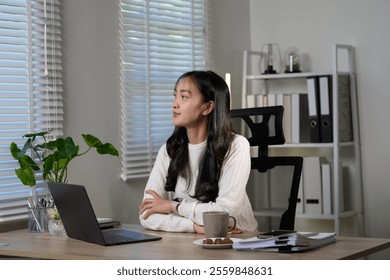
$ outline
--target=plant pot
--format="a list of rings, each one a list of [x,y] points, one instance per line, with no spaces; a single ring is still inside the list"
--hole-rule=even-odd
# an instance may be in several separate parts
[[[66,232],[63,225],[62,220],[59,220],[49,219],[48,225],[48,229],[50,233],[50,234],[55,235],[66,235]]]

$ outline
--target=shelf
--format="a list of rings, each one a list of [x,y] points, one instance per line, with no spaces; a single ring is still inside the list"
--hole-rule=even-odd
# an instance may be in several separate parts
[[[245,76],[247,80],[270,80],[275,79],[273,80],[280,79],[289,79],[306,78],[311,76],[315,76],[332,75],[332,73],[328,72],[301,72],[299,73],[291,73],[271,74],[250,75]],[[346,75],[351,73],[345,72],[338,72],[338,74],[342,75]]]
[[[333,220],[339,218],[345,218],[355,216],[357,215],[357,212],[352,210],[350,211],[340,212],[338,218],[337,215],[334,214],[330,215],[324,215],[318,214],[320,215],[306,214],[296,214],[296,218],[312,219],[325,220]]]
[[[343,218],[352,217],[357,215],[357,211],[349,210],[351,211],[346,211],[339,213],[339,216],[332,214],[333,215],[312,214],[302,214],[296,213],[296,218],[310,219],[327,220],[333,220],[338,218]],[[255,210],[254,213],[255,216],[270,217],[280,217],[286,209],[261,209],[259,210]]]
[[[277,145],[268,147],[271,149],[275,149],[292,148],[334,148],[334,144],[332,143],[286,143],[286,144],[278,146]],[[342,147],[353,147],[355,143],[351,142],[342,142],[344,143],[340,143],[338,144]]]
[[[249,75],[247,76],[247,80],[260,80],[279,79],[288,79],[301,78],[305,78],[310,76],[327,75],[331,75],[331,73],[327,73],[309,72],[302,72],[300,73],[291,73],[273,74],[269,74],[253,75]]]
[[[339,45],[335,44],[332,49],[332,71],[270,74],[257,74],[260,72],[248,72],[250,62],[254,63],[255,56],[261,56],[261,52],[251,51],[243,51],[242,89],[241,93],[242,107],[248,107],[248,88],[253,92],[261,92],[254,95],[249,104],[257,104],[258,96],[263,95],[268,97],[280,93],[280,88],[284,93],[291,87],[295,90],[290,90],[291,94],[298,90],[304,94],[307,77],[331,76],[332,104],[334,110],[332,118],[334,140],[330,143],[291,143],[291,138],[287,137],[289,142],[282,145],[269,146],[270,154],[280,155],[289,154],[311,156],[325,156],[331,163],[331,199],[334,215],[317,215],[305,213],[301,214],[296,213],[296,218],[306,219],[333,220],[335,231],[339,235],[341,226],[340,219],[353,216],[358,216],[358,225],[360,234],[364,236],[363,201],[362,174],[361,160],[359,124],[356,86],[355,51],[353,46]],[[352,138],[344,139],[350,142],[340,142],[340,112],[345,109],[339,105],[339,95],[343,88],[339,89],[340,75],[349,75],[351,111]],[[341,211],[339,201],[343,199],[344,183],[342,175],[344,165],[351,169],[349,174],[351,181],[349,186],[351,194],[350,198],[354,203],[354,209],[346,211]],[[255,216],[279,217],[285,212],[281,209],[254,209]],[[348,72],[339,71],[340,62],[348,62]],[[266,189],[270,195],[270,178],[267,178]],[[251,155],[256,156],[258,151],[251,148]],[[348,56],[339,58],[339,52]],[[262,106],[260,101],[257,106]],[[275,99],[277,105],[277,97]]]

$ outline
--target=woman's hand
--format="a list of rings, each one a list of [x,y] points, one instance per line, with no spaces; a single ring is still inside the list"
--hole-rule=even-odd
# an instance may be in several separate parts
[[[229,235],[232,234],[241,234],[242,233],[241,229],[240,229],[236,227],[233,229],[229,229],[228,235],[229,233]]]
[[[158,195],[155,191],[151,190],[146,190],[145,193],[149,194],[154,198],[147,198],[143,200],[139,208],[140,212],[138,213],[143,214],[143,218],[146,219],[151,215],[155,213],[161,213],[168,214],[172,212],[172,202],[169,200],[167,200]]]
[[[205,233],[204,226],[199,225],[195,223],[194,222],[193,227],[194,231],[197,233],[203,234]],[[240,234],[243,232],[238,228],[237,227],[233,229],[229,229],[228,235],[236,234]]]
[[[200,233],[203,234],[204,232],[204,227],[195,223],[193,224],[193,228],[196,233]]]

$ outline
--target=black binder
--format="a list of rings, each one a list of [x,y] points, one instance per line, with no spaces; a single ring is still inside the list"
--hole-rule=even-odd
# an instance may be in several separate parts
[[[320,134],[320,122],[319,113],[320,105],[319,94],[318,77],[316,76],[312,76],[307,78],[308,98],[309,119],[309,123],[311,142],[315,143],[319,143],[321,139]]]
[[[319,76],[319,85],[320,107],[320,127],[321,143],[329,143],[333,141],[333,136],[332,113],[332,75],[327,75],[325,76]]]
[[[312,141],[311,131],[311,127],[309,126],[310,122],[308,108],[308,95],[306,94],[299,94],[299,117],[300,121],[299,128],[299,137],[300,143],[311,143]]]

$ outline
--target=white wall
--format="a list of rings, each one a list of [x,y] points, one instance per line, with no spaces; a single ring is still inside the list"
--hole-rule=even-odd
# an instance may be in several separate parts
[[[388,34],[390,2],[385,0],[295,0],[212,0],[212,5],[217,8],[213,17],[215,36],[216,71],[222,75],[226,72],[232,73],[233,107],[239,107],[241,87],[241,52],[245,49],[260,49],[263,43],[274,42],[278,43],[283,53],[288,47],[295,46],[308,58],[304,63],[304,70],[327,71],[331,70],[331,45],[336,42],[350,44],[356,46],[359,103],[363,166],[364,201],[367,232],[369,236],[390,238],[390,225],[386,217],[389,210],[390,189],[388,183],[388,174],[390,143],[390,131],[386,127],[390,105],[390,96],[387,80],[387,74],[390,67],[389,38]],[[67,0],[62,2],[63,9],[64,61],[64,72],[65,132],[80,141],[80,133],[93,133],[106,142],[111,142],[119,147],[119,85],[117,33],[117,1],[93,0]],[[119,179],[120,163],[118,159],[99,156],[91,153],[71,166],[70,175],[71,182],[86,184],[98,216],[110,216],[131,223],[138,223],[138,206],[141,200],[145,181],[125,183]]]

